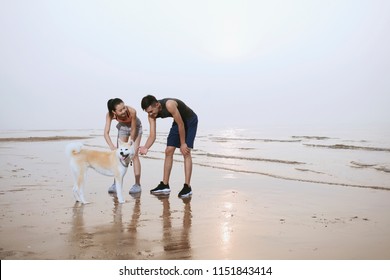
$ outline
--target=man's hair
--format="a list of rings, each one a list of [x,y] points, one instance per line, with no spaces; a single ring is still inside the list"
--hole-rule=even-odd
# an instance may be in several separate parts
[[[158,102],[156,98],[152,95],[148,95],[144,97],[141,102],[141,106],[143,110],[146,110],[149,106],[153,105]]]

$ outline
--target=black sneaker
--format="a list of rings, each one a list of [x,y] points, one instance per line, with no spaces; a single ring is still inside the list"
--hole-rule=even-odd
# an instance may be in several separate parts
[[[192,191],[191,187],[187,184],[184,184],[183,189],[179,192],[178,197],[183,198],[187,197],[191,195],[192,195]]]
[[[170,193],[170,189],[169,184],[165,185],[163,182],[159,182],[161,183],[155,188],[150,191],[150,193],[155,194],[166,194]]]

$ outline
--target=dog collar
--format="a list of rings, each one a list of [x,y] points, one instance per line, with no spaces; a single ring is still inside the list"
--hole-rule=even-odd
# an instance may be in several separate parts
[[[129,163],[125,161],[124,161],[121,159],[120,158],[120,163],[125,167],[127,168],[129,165]]]

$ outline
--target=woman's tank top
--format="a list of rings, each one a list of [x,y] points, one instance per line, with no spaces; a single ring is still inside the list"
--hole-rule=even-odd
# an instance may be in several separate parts
[[[126,112],[126,116],[124,118],[120,118],[116,115],[112,118],[118,121],[119,123],[124,124],[129,127],[131,127],[131,115],[129,109],[127,108]],[[136,123],[137,121],[137,125],[138,127],[141,123],[140,119],[137,116]]]

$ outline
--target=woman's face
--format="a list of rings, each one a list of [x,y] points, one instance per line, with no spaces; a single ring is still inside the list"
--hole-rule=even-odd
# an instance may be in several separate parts
[[[116,105],[114,113],[118,116],[121,117],[126,117],[126,113],[127,109],[124,103],[118,103],[120,104]]]

